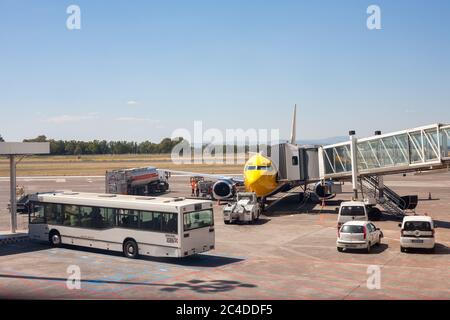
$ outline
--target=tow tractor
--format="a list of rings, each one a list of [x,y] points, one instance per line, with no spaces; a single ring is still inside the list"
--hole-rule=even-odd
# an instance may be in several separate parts
[[[242,222],[251,223],[254,221],[258,220],[261,213],[261,207],[259,202],[255,193],[251,192],[238,192],[236,196],[236,201],[232,203],[228,203],[223,209],[223,216],[225,224],[229,224],[235,222]]]

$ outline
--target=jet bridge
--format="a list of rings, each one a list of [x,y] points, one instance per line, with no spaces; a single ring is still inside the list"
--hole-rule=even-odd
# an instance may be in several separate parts
[[[417,196],[400,196],[383,184],[383,175],[416,171],[436,170],[450,166],[450,125],[435,124],[381,135],[380,133],[368,138],[357,139],[352,131],[348,142],[319,147],[318,153],[319,163],[319,175],[322,180],[352,180],[354,199],[358,199],[358,186],[361,186],[361,197],[370,196],[387,212],[399,216],[405,214],[405,210],[414,210],[417,204]]]
[[[352,162],[356,163],[355,170],[356,176],[372,175],[384,175],[403,172],[432,170],[447,167],[450,163],[450,125],[436,124],[359,139],[352,136],[348,142],[319,147],[319,171],[321,179],[345,180],[352,178]]]

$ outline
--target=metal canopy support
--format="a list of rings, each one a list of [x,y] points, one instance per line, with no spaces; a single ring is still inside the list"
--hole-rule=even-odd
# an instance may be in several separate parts
[[[27,142],[23,143],[17,142],[0,142],[0,155],[9,157],[10,163],[10,206],[11,220],[10,218],[11,225],[10,229],[11,233],[15,233],[17,229],[17,209],[16,186],[16,156],[20,155],[25,156],[25,155],[40,154],[50,154],[50,146],[49,142]]]
[[[358,199],[358,175],[357,154],[357,141],[353,131],[353,135],[351,132],[350,139],[351,145],[350,143],[351,162],[352,182],[352,186],[354,195],[354,200]]]
[[[9,155],[10,165],[10,202],[11,224],[11,233],[15,233],[17,229],[17,214],[16,185],[16,168],[15,155]]]

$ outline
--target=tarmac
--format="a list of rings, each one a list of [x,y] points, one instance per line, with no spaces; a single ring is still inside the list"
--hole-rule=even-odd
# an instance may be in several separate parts
[[[428,213],[437,223],[436,237],[437,245],[435,254],[418,251],[407,253],[400,253],[398,220],[385,215],[383,221],[374,222],[384,233],[383,243],[369,254],[358,252],[336,252],[336,208],[341,200],[348,200],[351,196],[349,183],[344,185],[344,192],[324,205],[301,205],[296,195],[289,196],[272,207],[255,225],[224,225],[220,205],[214,203],[216,242],[216,249],[207,253],[181,259],[142,257],[136,260],[125,259],[121,254],[76,247],[53,248],[44,243],[25,241],[0,244],[0,298],[53,299],[314,299],[450,299],[450,172],[440,172],[435,174],[385,176],[385,183],[401,195],[418,194],[421,200],[416,210],[418,214]],[[19,177],[18,184],[24,186],[27,193],[57,190],[104,192],[104,177]],[[6,178],[0,178],[0,230],[9,230],[9,215],[6,209],[9,196],[9,184]],[[171,177],[169,196],[189,196],[190,190],[188,177]],[[71,289],[66,285],[74,266],[81,272],[81,289]],[[19,228],[26,229],[26,217],[20,217]]]

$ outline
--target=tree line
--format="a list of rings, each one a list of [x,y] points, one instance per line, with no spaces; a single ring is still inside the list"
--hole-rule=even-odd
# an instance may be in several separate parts
[[[23,142],[50,142],[50,155],[78,155],[111,154],[164,154],[171,153],[174,147],[184,139],[180,137],[174,139],[166,138],[162,139],[160,143],[154,143],[150,141],[137,142],[123,141],[116,141],[96,140],[90,141],[68,140],[61,140],[49,139],[44,135],[39,135],[38,137],[30,139],[24,139]],[[233,150],[235,154],[241,151],[248,152],[253,149],[248,145],[246,145],[240,148],[236,145],[232,146],[222,145],[224,155],[229,150]],[[4,142],[4,140],[0,134],[0,142]],[[191,147],[192,155],[194,152],[194,147]],[[203,145],[202,149],[206,148],[208,145]],[[210,154],[215,155],[214,149]]]
[[[32,139],[24,139],[23,142],[50,142],[50,154],[55,155],[78,155],[101,154],[153,154],[170,153],[173,147],[180,142],[180,138],[173,139],[165,138],[160,143],[155,143],[148,141],[141,142],[117,141],[96,140],[90,141],[68,140],[62,140],[48,139],[44,134]]]

